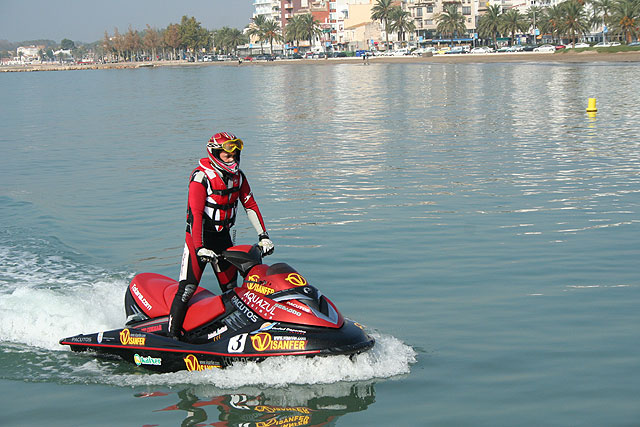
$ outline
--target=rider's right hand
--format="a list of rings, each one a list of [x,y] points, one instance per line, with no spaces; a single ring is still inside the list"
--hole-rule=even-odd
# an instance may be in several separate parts
[[[202,263],[203,262],[207,262],[216,263],[217,261],[217,255],[212,250],[202,247],[197,249],[196,254]]]

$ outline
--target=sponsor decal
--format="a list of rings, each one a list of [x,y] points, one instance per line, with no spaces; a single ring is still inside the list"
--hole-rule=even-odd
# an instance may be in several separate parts
[[[226,325],[219,328],[211,333],[208,334],[207,339],[210,340],[216,341],[220,339],[220,335],[227,331],[228,327]]]
[[[273,328],[278,324],[276,323],[266,322],[262,324],[258,330],[251,332],[252,335],[265,331],[267,331]]]
[[[148,302],[142,294],[137,287],[138,286],[134,283],[132,286],[132,291],[134,294],[145,308],[150,311],[152,309],[152,305]]]
[[[301,314],[300,312],[289,307],[281,304],[276,303],[275,306],[276,307],[280,309],[288,312],[297,316],[301,316]]]
[[[287,327],[280,327],[278,323],[264,322],[258,330],[250,333],[253,335],[263,332],[271,330],[272,331],[277,331],[289,333],[300,334],[306,334],[306,331],[298,329],[294,329]]]
[[[146,342],[146,337],[142,334],[132,334],[128,328],[120,331],[120,342],[124,345],[144,346]]]
[[[255,427],[269,427],[280,426],[293,427],[309,425],[311,416],[306,415],[296,415],[283,418],[273,418],[266,421],[262,421],[256,422]]]
[[[254,323],[258,321],[258,316],[254,313],[252,312],[250,308],[243,303],[236,295],[234,295],[231,300],[233,304],[237,307],[238,311],[242,313],[250,320]]]
[[[69,341],[79,343],[88,343],[92,342],[92,340],[91,338],[87,336],[88,337],[81,336],[83,337],[74,337],[69,340]]]
[[[250,276],[247,283],[247,287],[248,289],[259,293],[265,295],[269,295],[275,292],[275,290],[267,286],[266,286],[262,283],[257,282],[257,276]],[[256,277],[256,279],[252,279],[252,277]]]
[[[102,343],[103,339],[103,332],[99,332],[97,336],[97,341],[98,343]]]
[[[199,361],[197,357],[193,354],[189,354],[188,356],[183,359],[185,363],[186,367],[188,371],[203,371],[207,370],[220,369],[221,365],[217,362],[213,361]]]
[[[244,333],[245,334],[236,335],[229,339],[228,345],[228,349],[227,349],[229,353],[239,353],[244,351],[246,339],[248,334]]]
[[[304,407],[285,407],[275,406],[263,405],[259,405],[252,408],[258,412],[270,413],[283,412],[297,412],[306,414],[310,414],[311,412],[310,408]]]
[[[142,331],[149,333],[160,331],[162,330],[162,325],[153,325],[155,326],[144,327],[146,328],[141,328]]]
[[[307,342],[305,337],[291,336],[273,336],[269,333],[263,332],[250,337],[252,344],[255,350],[260,352],[267,351],[280,351],[301,350],[305,350]]]
[[[306,331],[297,329],[293,329],[288,327],[274,327],[273,330],[276,331],[281,331],[289,333],[302,334],[306,334]]]
[[[297,316],[301,316],[300,312],[288,306],[277,303],[273,304],[266,299],[260,296],[253,292],[246,292],[242,297],[245,302],[253,309],[257,311],[261,316],[270,318],[270,319],[274,317],[276,308],[280,309]]]
[[[252,292],[246,292],[243,297],[243,298],[252,308],[257,310],[260,314],[265,316],[272,317],[274,316],[275,307],[269,302],[263,298]]]
[[[311,313],[311,310],[307,307],[301,304],[298,304],[294,302],[290,301],[286,301],[286,304],[294,308],[304,311],[308,313]]]
[[[305,278],[304,277],[297,273],[290,273],[284,280],[295,286],[305,286],[308,284]]]
[[[162,366],[162,359],[160,358],[155,358],[148,356],[140,356],[139,354],[135,354],[134,357],[134,362],[135,362],[137,366],[146,365]]]
[[[366,329],[365,328],[363,325],[357,322],[354,322],[354,325],[362,330]]]

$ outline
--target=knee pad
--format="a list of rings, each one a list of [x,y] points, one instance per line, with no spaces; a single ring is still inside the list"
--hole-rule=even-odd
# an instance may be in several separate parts
[[[192,284],[188,284],[184,287],[184,291],[182,292],[181,299],[184,303],[188,302],[195,292],[197,288],[198,285]]]

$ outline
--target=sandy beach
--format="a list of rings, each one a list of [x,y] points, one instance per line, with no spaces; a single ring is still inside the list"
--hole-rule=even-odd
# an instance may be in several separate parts
[[[401,57],[379,56],[371,57],[367,60],[370,64],[381,63],[456,63],[467,64],[490,63],[520,63],[541,62],[580,63],[605,62],[640,62],[640,51],[629,52],[606,53],[591,51],[574,52],[539,53],[527,52],[478,54],[438,55],[427,57],[405,56]],[[347,58],[311,59],[265,61],[249,61],[199,62],[175,61],[158,61],[142,63],[138,62],[132,63],[80,64],[67,65],[59,64],[35,64],[20,66],[0,66],[0,72],[23,72],[108,69],[124,69],[175,66],[276,66],[284,64],[315,65],[340,64],[364,64],[363,58],[349,57]]]

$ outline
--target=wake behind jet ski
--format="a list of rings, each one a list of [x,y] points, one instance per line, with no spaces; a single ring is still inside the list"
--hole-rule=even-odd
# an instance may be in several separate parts
[[[68,345],[74,351],[92,351],[105,356],[117,356],[126,361],[156,372],[170,372],[182,370],[197,371],[225,367],[237,361],[259,361],[276,356],[304,356],[353,355],[370,349],[376,341],[364,332],[362,325],[343,317],[334,304],[287,263],[263,264],[261,252],[257,245],[242,245],[229,248],[218,256],[235,265],[244,279],[241,286],[217,296],[200,286],[191,299],[183,326],[185,333],[180,341],[168,337],[168,322],[170,306],[179,284],[169,277],[152,273],[137,274],[128,286],[125,296],[125,310],[127,318],[124,328],[84,335],[78,335],[62,339],[59,344]]]

